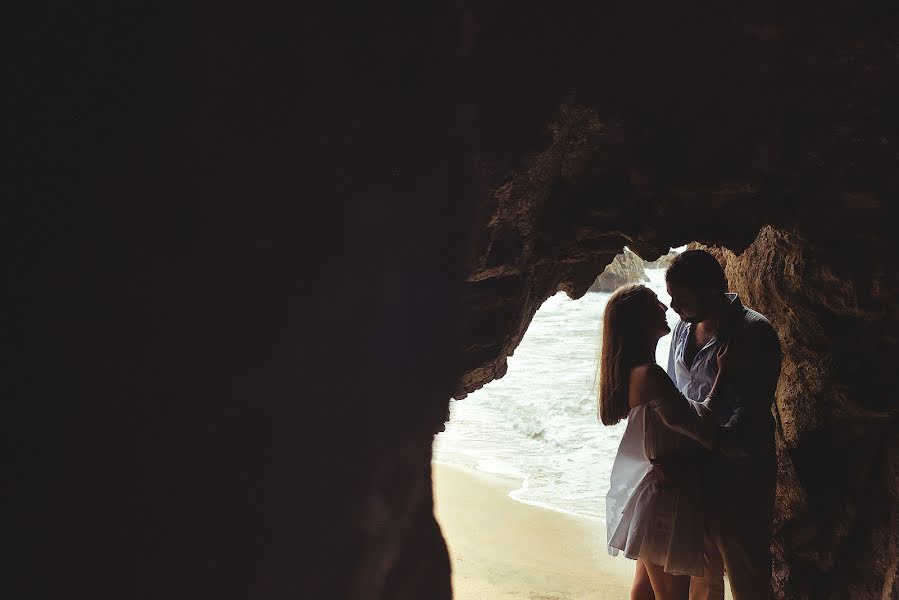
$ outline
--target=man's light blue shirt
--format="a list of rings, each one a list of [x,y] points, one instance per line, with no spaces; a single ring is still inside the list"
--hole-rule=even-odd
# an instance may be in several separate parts
[[[691,336],[693,324],[679,321],[674,330],[669,355],[667,372],[685,398],[701,401],[708,395],[717,375],[717,351],[722,344],[729,344],[728,356],[732,362],[730,383],[720,390],[720,403],[717,411],[721,452],[732,459],[752,462],[756,459],[767,463],[774,454],[774,422],[771,410],[781,365],[781,352],[778,338],[768,320],[758,312],[743,306],[736,294],[727,294],[728,302],[720,321],[718,334],[697,351],[690,366],[685,363],[684,354]]]

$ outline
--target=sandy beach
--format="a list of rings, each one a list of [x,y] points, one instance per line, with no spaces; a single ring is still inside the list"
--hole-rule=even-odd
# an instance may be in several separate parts
[[[508,492],[521,486],[520,481],[444,464],[434,464],[435,512],[448,544],[453,568],[454,597],[458,600],[520,599],[525,600],[618,600],[627,598],[635,563],[621,556],[613,557],[606,553],[604,526],[601,522],[520,503],[508,497]]]

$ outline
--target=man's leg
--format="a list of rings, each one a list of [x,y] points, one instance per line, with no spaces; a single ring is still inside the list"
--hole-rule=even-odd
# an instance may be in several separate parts
[[[691,577],[689,600],[724,600],[724,588],[723,573],[724,569],[722,557],[714,540],[719,536],[708,530],[705,537],[705,571],[703,577]],[[710,530],[713,524],[709,523],[706,528]]]
[[[773,599],[771,558],[770,546],[772,534],[773,481],[768,489],[768,482],[760,482],[758,486],[721,497],[714,512],[715,525],[710,531],[722,557],[728,576],[734,600],[769,600]]]

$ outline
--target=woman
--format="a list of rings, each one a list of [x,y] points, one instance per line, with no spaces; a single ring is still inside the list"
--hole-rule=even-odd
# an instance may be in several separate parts
[[[680,600],[688,598],[690,575],[702,576],[704,567],[702,506],[697,472],[689,473],[672,482],[663,479],[651,462],[696,453],[700,448],[697,442],[710,449],[713,444],[714,419],[695,418],[695,427],[679,427],[677,433],[667,426],[660,414],[679,411],[683,414],[708,414],[714,411],[720,381],[726,377],[727,363],[725,346],[718,353],[718,375],[707,400],[699,402],[684,398],[664,371],[655,363],[656,347],[659,339],[670,332],[665,315],[667,308],[651,290],[641,285],[620,287],[610,298],[604,312],[600,368],[599,411],[602,424],[613,425],[626,418],[628,422],[612,470],[610,491],[607,496],[607,527],[610,553],[624,552],[627,557],[638,561],[631,596],[632,600]]]

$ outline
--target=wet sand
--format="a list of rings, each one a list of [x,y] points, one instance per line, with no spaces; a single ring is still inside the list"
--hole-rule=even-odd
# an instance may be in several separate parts
[[[529,600],[618,600],[627,599],[635,563],[621,556],[613,557],[606,552],[606,536],[602,522],[520,503],[508,497],[508,492],[521,486],[518,480],[442,464],[434,464],[435,512],[448,544],[453,568],[454,597],[458,600],[524,599]]]

